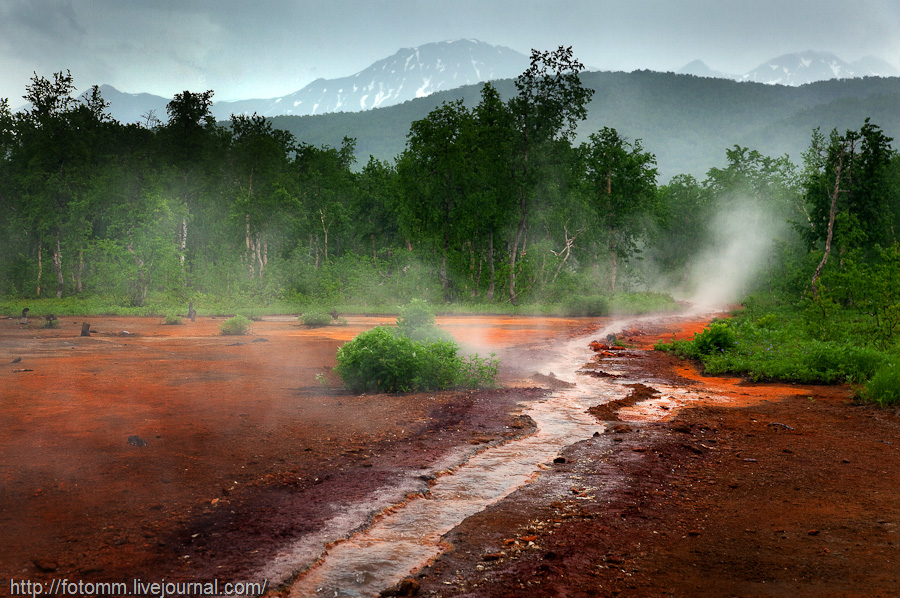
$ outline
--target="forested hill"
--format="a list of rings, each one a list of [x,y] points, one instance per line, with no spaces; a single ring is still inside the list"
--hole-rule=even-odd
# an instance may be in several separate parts
[[[683,172],[702,179],[711,167],[722,167],[726,161],[724,150],[737,144],[773,157],[787,154],[797,164],[810,141],[812,131],[818,126],[826,133],[836,127],[840,132],[860,127],[868,116],[889,136],[900,140],[900,78],[872,78],[824,81],[797,87],[761,84],[639,70],[631,73],[589,72],[581,74],[583,84],[595,90],[587,121],[578,127],[579,141],[605,126],[614,128],[627,138],[643,140],[643,146],[657,156],[661,182]],[[423,118],[441,102],[462,98],[470,108],[478,102],[481,84],[442,92],[394,106],[364,112],[295,117],[283,116],[272,118],[275,127],[287,130],[306,143],[339,147],[343,136],[356,138],[359,163],[364,165],[369,155],[391,161],[403,150],[411,122]],[[515,91],[511,79],[493,82],[505,100]]]

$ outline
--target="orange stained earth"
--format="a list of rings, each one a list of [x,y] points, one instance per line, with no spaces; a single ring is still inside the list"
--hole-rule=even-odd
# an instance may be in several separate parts
[[[79,337],[83,318],[61,318],[59,329],[41,329],[39,320],[0,319],[0,584],[5,580],[254,580],[284,548],[314,538],[320,547],[365,526],[373,514],[412,493],[427,493],[428,480],[472,452],[532,431],[520,405],[546,396],[554,380],[534,374],[571,340],[596,341],[594,355],[579,373],[607,379],[623,388],[619,400],[590,409],[607,427],[605,434],[570,446],[528,484],[446,534],[447,552],[385,595],[454,596],[900,596],[900,420],[897,413],[854,404],[850,388],[747,383],[739,379],[706,377],[694,365],[650,349],[657,340],[691,337],[711,316],[633,321],[617,334],[629,349],[612,348],[600,334],[610,322],[587,318],[451,317],[437,321],[471,351],[500,358],[503,389],[397,395],[351,395],[342,390],[333,369],[337,347],[361,331],[394,319],[348,316],[349,325],[310,329],[287,315],[256,321],[249,336],[220,336],[216,317],[169,327],[156,318],[91,317],[92,336]],[[270,596],[289,593],[290,567],[266,588]],[[363,512],[343,529],[330,528],[337,514],[358,512]],[[294,574],[318,558],[316,550],[297,558]]]

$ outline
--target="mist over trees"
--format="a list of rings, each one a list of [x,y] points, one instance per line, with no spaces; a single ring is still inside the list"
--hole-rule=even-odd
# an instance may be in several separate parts
[[[449,100],[412,122],[403,152],[391,161],[373,158],[356,165],[356,140],[347,138],[335,146],[309,144],[260,115],[236,116],[228,123],[217,123],[211,113],[214,92],[182,92],[169,103],[164,122],[149,114],[141,126],[113,121],[97,87],[77,98],[71,73],[56,73],[50,80],[36,75],[26,90],[29,109],[13,113],[7,100],[0,102],[0,294],[16,298],[105,296],[122,305],[138,307],[192,301],[335,303],[358,305],[395,305],[415,296],[438,302],[563,304],[582,297],[633,289],[694,291],[711,252],[736,263],[749,261],[749,250],[738,243],[732,255],[719,249],[748,231],[769,231],[747,276],[772,291],[813,286],[835,301],[851,301],[834,276],[851,263],[874,268],[886,258],[900,227],[900,163],[888,136],[868,119],[844,133],[809,130],[810,145],[801,165],[738,145],[723,150],[726,166],[708,169],[705,180],[685,173],[660,186],[657,159],[650,144],[604,125],[585,130],[594,88],[584,85],[582,66],[567,48],[532,53],[531,64],[506,95],[487,83],[473,102]]]

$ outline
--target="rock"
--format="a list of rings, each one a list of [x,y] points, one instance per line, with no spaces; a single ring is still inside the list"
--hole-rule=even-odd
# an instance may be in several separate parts
[[[14,364],[17,363],[21,362],[21,357],[15,357],[10,363]]]
[[[556,457],[553,461],[554,464],[562,464],[566,463],[566,458],[559,456],[561,457]]]
[[[685,422],[681,421],[673,421],[671,424],[671,429],[677,432],[689,434],[692,432],[691,426]]]
[[[37,569],[42,572],[55,572],[58,568],[58,564],[57,562],[45,559],[39,559],[35,558],[37,559],[32,559],[32,562]]]
[[[380,593],[379,596],[384,597],[407,597],[418,596],[420,589],[420,583],[413,578],[409,577],[404,579],[394,587]]]
[[[138,436],[136,435],[130,435],[127,440],[128,444],[138,447],[143,447],[148,446],[148,443]]]

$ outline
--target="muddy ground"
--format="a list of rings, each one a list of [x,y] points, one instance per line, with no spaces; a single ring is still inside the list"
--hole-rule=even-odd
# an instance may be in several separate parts
[[[471,348],[500,353],[505,389],[480,392],[353,396],[341,391],[331,370],[338,345],[382,320],[359,316],[342,328],[306,329],[293,318],[265,318],[247,338],[218,336],[219,319],[205,318],[176,327],[152,318],[92,318],[92,337],[79,337],[81,318],[63,318],[57,331],[0,319],[0,579],[189,580],[255,580],[266,570],[271,593],[287,594],[291,573],[313,562],[323,544],[363,527],[381,507],[427,491],[429,480],[474,451],[531,431],[530,422],[518,416],[521,402],[541,398],[555,383],[534,373],[560,342],[596,331],[604,323],[585,319],[448,318],[438,321]],[[647,349],[655,337],[690,336],[704,321],[681,320],[666,329],[644,323],[622,337],[636,348],[613,352],[600,347],[582,375],[623,376],[630,394],[617,405],[593,410],[599,420],[613,422],[606,434],[571,446],[528,485],[447,534],[447,553],[411,578],[399,593],[435,596],[891,596],[900,594],[899,420],[897,414],[853,405],[847,388],[758,385],[701,376],[691,366]],[[284,548],[307,541],[292,563],[282,563]]]
[[[797,387],[701,376],[692,366],[648,349],[657,337],[669,338],[669,331],[649,327],[631,330],[625,337],[637,350],[599,351],[592,369],[645,377],[622,402],[591,410],[610,425],[605,435],[570,446],[547,472],[505,500],[468,520],[445,537],[449,550],[405,585],[421,596],[510,597],[576,597],[615,596],[640,597],[900,597],[900,420],[897,413],[854,404],[846,387]],[[675,398],[656,388],[692,388],[689,394]]]
[[[62,579],[91,581],[180,580],[260,581],[276,586],[316,560],[324,545],[366,525],[378,511],[428,489],[428,481],[482,448],[531,431],[533,423],[518,415],[520,403],[542,397],[547,391],[529,378],[535,370],[527,355],[540,359],[553,344],[596,326],[585,319],[442,318],[441,325],[482,356],[495,350],[504,361],[502,390],[362,396],[345,393],[333,371],[336,349],[361,331],[395,318],[348,317],[349,325],[310,329],[287,315],[255,322],[250,336],[220,336],[221,317],[168,326],[156,318],[90,317],[92,335],[81,338],[82,318],[60,318],[58,329],[44,329],[42,319],[0,318],[0,584],[0,596],[10,590],[6,580],[45,582]],[[515,345],[516,360],[508,360],[503,352]],[[294,546],[288,561],[282,552]]]

